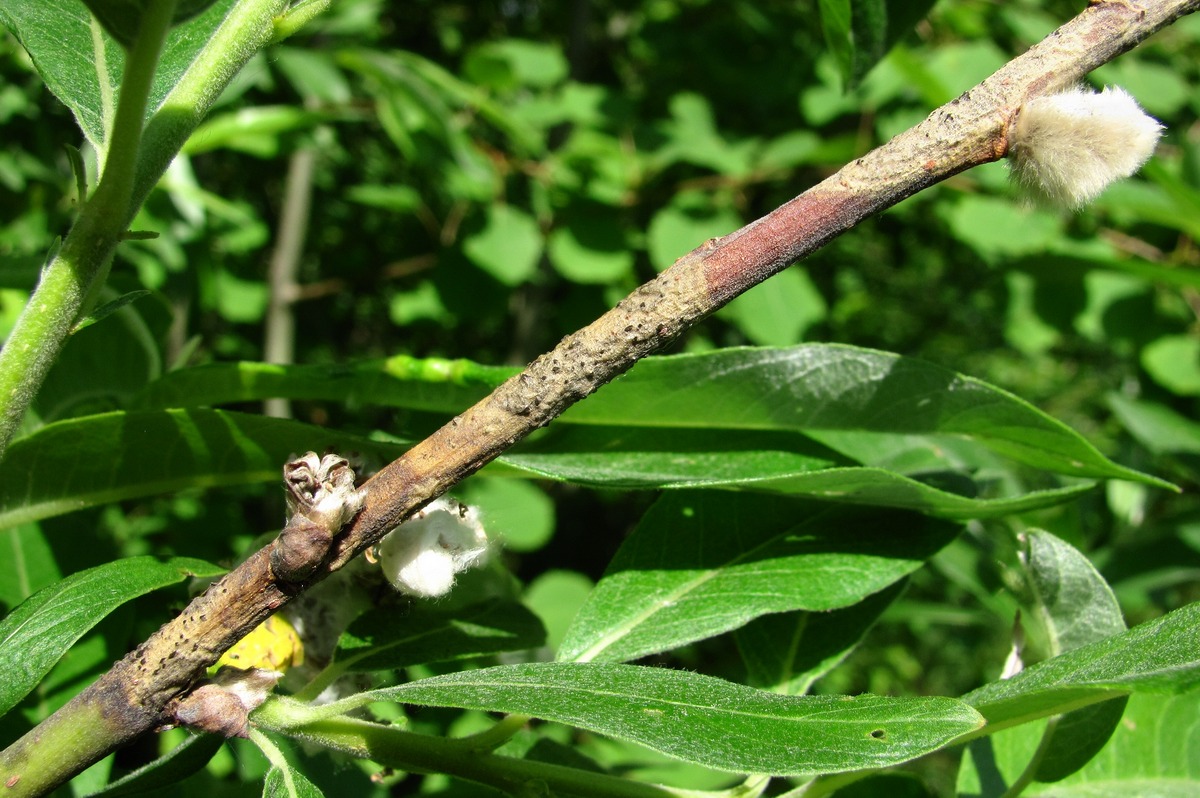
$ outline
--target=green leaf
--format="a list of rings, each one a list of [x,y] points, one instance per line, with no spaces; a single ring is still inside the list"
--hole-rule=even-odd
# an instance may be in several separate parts
[[[454,490],[455,495],[463,502],[478,509],[488,531],[489,537],[501,541],[505,550],[521,552],[535,551],[543,547],[553,537],[556,523],[554,502],[540,487],[527,481],[478,477],[464,482]]]
[[[122,796],[142,794],[152,790],[173,789],[184,779],[205,767],[226,741],[218,734],[191,734],[181,743],[166,754],[113,782],[100,791],[90,794],[89,798],[118,798]]]
[[[1110,587],[1086,557],[1073,547],[1050,533],[1034,530],[1026,533],[1027,552],[1026,561],[1027,578],[1036,600],[1034,615],[1039,621],[1049,651],[1058,654],[1126,631],[1123,613]],[[1035,762],[1035,779],[1046,782],[1060,780],[1082,767],[1103,747],[1121,719],[1126,699],[1121,698],[1081,709],[1050,721],[1045,734],[1050,737],[1039,746],[1041,761]]]
[[[300,771],[289,764],[285,769],[273,764],[264,781],[263,798],[323,798],[323,792],[315,785]]]
[[[711,238],[726,235],[742,226],[743,221],[729,203],[718,203],[707,194],[684,191],[673,196],[671,203],[656,212],[647,229],[647,251],[655,270],[662,271],[668,268],[678,259]]]
[[[1075,476],[1104,476],[1167,484],[1109,462],[1074,432],[1007,393],[930,364],[852,347],[805,346],[786,349],[734,349],[708,355],[650,359],[566,414],[554,431],[490,468],[489,473],[545,476],[597,485],[656,487],[722,487],[915,509],[950,518],[993,516],[1051,505],[1079,495],[1087,484],[1025,493],[1001,480],[996,459],[978,443],[1032,465]],[[52,425],[13,444],[25,458],[9,457],[0,466],[0,527],[104,502],[188,487],[276,480],[278,464],[305,441],[317,452],[330,444],[393,458],[400,448],[280,420],[196,410],[103,415]],[[249,400],[256,397],[327,398],[354,404],[376,403],[450,413],[459,412],[515,371],[454,361],[397,358],[348,366],[318,367],[230,364],[182,370],[153,383],[135,402],[139,406]],[[137,454],[137,462],[115,470],[112,451]],[[996,481],[1002,495],[975,497]]]
[[[1033,595],[1031,611],[1039,622],[1045,650],[1053,656],[1125,632],[1126,628],[1121,609],[1110,587],[1087,558],[1075,548],[1050,533],[1039,530],[1031,530],[1025,534],[1027,553],[1025,557],[1028,585]]]
[[[473,263],[506,286],[516,286],[529,280],[535,275],[543,246],[542,236],[535,219],[523,211],[510,205],[489,205],[485,211],[486,219],[481,229],[464,237],[463,252]]]
[[[810,497],[846,503],[913,509],[948,518],[994,517],[1054,505],[1076,497],[1091,487],[1085,484],[1054,490],[1035,491],[1011,497],[981,498],[975,495],[981,487],[948,464],[886,462],[884,468],[854,467],[844,456],[797,433],[711,429],[671,429],[562,426],[501,458],[487,473],[524,475],[602,487],[655,489],[664,488],[717,488]],[[873,440],[868,446],[877,455],[888,448]],[[845,448],[845,436],[833,445]],[[910,470],[911,478],[895,471]],[[923,454],[932,444],[923,444]],[[943,453],[953,447],[942,445]]]
[[[1107,401],[1114,414],[1130,434],[1153,454],[1176,453],[1200,454],[1200,424],[1177,413],[1164,405],[1144,400],[1134,400],[1114,393],[1107,396]]]
[[[521,604],[491,601],[451,613],[441,612],[418,605],[404,608],[378,608],[367,612],[352,622],[340,639],[334,657],[345,669],[356,671],[384,670],[434,662],[454,660],[537,647],[542,644],[546,633],[539,619]]]
[[[524,87],[547,88],[561,82],[568,76],[569,66],[561,47],[546,43],[513,39],[487,42],[473,49],[467,55],[463,65],[464,76],[474,83],[501,91],[510,92]]]
[[[150,386],[132,403],[132,407],[144,409],[202,406],[254,401],[274,397],[339,400],[349,405],[379,405],[455,414],[479,400],[520,369],[479,365],[470,361],[435,358],[420,359],[401,355],[390,358],[333,366],[288,366],[251,362],[208,364],[170,372]]]
[[[410,186],[401,186],[366,184],[347,187],[344,192],[345,199],[368,206],[380,208],[397,213],[409,213],[423,206],[423,201],[418,191]]]
[[[1057,782],[1076,772],[1084,766],[1105,746],[1122,721],[1128,698],[1122,697],[1077,710],[1060,717],[1052,719],[1047,726],[1051,739],[1042,752],[1040,761],[1036,762],[1035,779],[1041,782]]]
[[[262,158],[274,158],[280,153],[286,136],[309,129],[321,122],[333,118],[331,114],[315,112],[291,106],[257,106],[212,116],[198,127],[182,149],[183,154],[194,155],[224,148]]]
[[[964,696],[965,700],[980,711],[992,725],[1012,725],[1134,692],[1183,692],[1200,686],[1200,635],[1195,634],[1200,625],[1200,601],[1138,626],[1129,631],[1074,650],[1029,667],[1012,678],[986,685]]]
[[[100,321],[129,304],[152,293],[148,290],[141,289],[126,293],[98,307],[87,316],[76,324],[73,333],[77,332]]]
[[[34,405],[40,419],[45,422],[112,409],[130,398],[160,375],[163,369],[159,335],[164,330],[154,322],[156,307],[149,301],[136,306],[124,305],[101,324],[86,324],[68,339],[38,394]],[[104,299],[117,293],[106,288],[100,294]],[[127,294],[113,302],[137,297]]]
[[[1168,483],[1112,463],[1074,431],[1008,392],[926,361],[843,345],[807,345],[781,349],[728,349],[708,354],[650,358],[640,362],[625,378],[605,386],[593,398],[570,409],[562,419],[573,423],[755,430],[799,430],[837,449],[842,440],[825,431],[849,431],[923,437],[933,449],[966,438],[1012,460],[1057,473],[1084,477],[1125,479],[1168,487]],[[862,437],[858,449],[868,451],[879,446],[880,437]]]
[[[847,87],[855,87],[872,67],[881,60],[900,38],[909,32],[914,24],[926,15],[935,0],[827,0],[820,0],[821,22],[827,45],[836,57]]]
[[[787,346],[799,342],[807,329],[825,318],[827,311],[825,300],[805,271],[793,268],[774,276],[770,282],[759,285],[741,294],[716,314],[734,323],[750,342],[760,345]]]
[[[0,715],[4,714],[32,690],[76,640],[112,611],[129,600],[192,576],[213,576],[223,573],[222,569],[200,560],[189,558],[172,558],[164,562],[148,557],[135,557],[116,561],[77,573],[36,593],[11,612],[0,624],[0,672],[5,676],[0,682]]]
[[[1182,396],[1200,396],[1200,340],[1194,335],[1182,334],[1158,338],[1141,350],[1141,364],[1157,383],[1173,393]]]
[[[1170,484],[1111,462],[1074,431],[1010,393],[931,363],[872,350],[840,345],[816,344],[784,348],[733,348],[715,352],[643,359],[626,375],[567,411],[555,424],[673,429],[801,432],[870,466],[873,452],[879,461],[921,449],[962,455],[962,440],[978,443],[1003,456],[1034,467],[1071,476],[1124,479],[1170,488]],[[401,357],[337,367],[280,366],[254,363],[217,364],[172,372],[147,389],[137,407],[186,406],[252,401],[270,397],[343,400],[457,414],[518,370],[436,359],[424,361]],[[921,469],[946,460],[925,459]],[[975,457],[969,466],[988,465]]]
[[[1123,633],[1126,628],[1121,610],[1108,584],[1078,550],[1047,532],[1034,530],[1025,534],[1026,549],[1024,557],[1031,639],[1053,655]],[[1128,697],[1124,696],[1087,706],[1043,723],[1025,724],[970,743],[971,755],[960,772],[959,792],[981,789],[991,795],[989,785],[997,780],[990,769],[979,770],[983,763],[995,759],[1007,770],[1003,783],[1032,778],[1044,782],[1059,781],[1082,767],[1105,745],[1119,723]]]
[[[551,652],[558,649],[576,613],[586,602],[594,586],[590,579],[576,571],[550,570],[534,579],[528,586],[523,597],[524,602],[541,620],[546,630],[546,648]]]
[[[1138,694],[1131,697],[1124,718],[1107,746],[1080,771],[1050,787],[1031,785],[1023,794],[1054,796],[1058,798],[1120,798],[1137,795],[1153,795],[1162,798],[1189,798],[1200,793],[1200,759],[1196,752],[1196,741],[1200,728],[1200,691],[1193,691],[1183,695],[1169,696]]]
[[[74,114],[88,140],[103,154],[115,110],[115,99],[123,72],[124,54],[120,45],[96,23],[84,3],[71,2],[48,4],[39,0],[7,0],[0,7],[0,21],[12,31],[29,53],[39,73],[50,89]],[[202,13],[171,31],[165,44],[151,89],[146,118],[157,111],[167,95],[204,48],[212,34],[235,5],[235,0],[217,0]],[[197,3],[183,2],[181,10],[191,10]]]
[[[14,442],[0,465],[0,528],[104,503],[194,487],[210,487],[279,481],[283,463],[296,452],[325,450],[356,451],[391,461],[404,449],[397,445],[380,443],[292,421],[238,413],[195,409],[102,414],[54,423]]]
[[[625,233],[613,210],[598,204],[590,204],[585,208],[577,208],[564,215],[568,225],[553,230],[548,237],[547,252],[550,262],[559,274],[572,282],[584,284],[611,284],[631,275],[635,257],[625,241]]]
[[[962,702],[946,698],[894,698],[865,695],[804,697],[781,696],[689,672],[639,666],[566,663],[534,663],[455,673],[370,692],[328,709],[380,700],[515,713],[559,722],[648,747],[672,757],[730,772],[788,775],[810,775],[890,766],[938,749],[957,736],[978,728],[982,719]]]
[[[761,616],[735,631],[734,636],[748,675],[748,684],[794,695],[805,694],[815,681],[838,665],[854,650],[881,615],[904,590],[904,581],[898,582],[847,608],[823,612],[774,613]]]
[[[700,486],[749,489],[910,508],[956,518],[994,516],[1047,506],[1077,496],[1086,484],[1023,494],[1006,475],[1005,464],[987,449],[1036,467],[1067,475],[1131,479],[1161,486],[1168,484],[1110,462],[1072,430],[1004,391],[922,361],[845,346],[813,345],[780,349],[735,349],[705,354],[645,359],[627,375],[568,411],[537,444],[525,446],[504,460],[522,473],[599,485],[654,488]],[[207,366],[171,373],[144,391],[139,406],[247,401],[274,396],[352,401],[458,414],[515,371],[439,360],[423,361],[399,358],[337,367],[289,367],[246,363]]]
[[[605,575],[574,620],[557,656],[561,660],[629,660],[730,631],[765,613],[798,610],[827,610],[849,606],[901,579],[924,562],[958,533],[955,525],[897,512],[870,511],[764,496],[690,493],[666,495],[655,504],[616,554]]]
[[[54,553],[49,541],[38,525],[33,523],[0,530],[0,611],[4,612],[16,606],[38,590],[60,579],[61,575]]]
[[[146,4],[158,0],[82,0],[105,28],[107,33],[127,47],[131,46],[139,31],[142,16],[145,12]],[[215,1],[213,0],[178,0],[172,22],[177,24],[201,12]]]
[[[852,0],[819,0],[818,6],[820,11],[822,29],[827,45],[837,61],[844,80],[848,81],[853,69],[854,45],[852,38]]]

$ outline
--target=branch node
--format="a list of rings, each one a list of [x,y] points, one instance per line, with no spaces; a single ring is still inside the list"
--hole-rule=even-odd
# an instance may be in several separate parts
[[[346,458],[332,454],[320,457],[311,451],[304,456],[285,465],[283,471],[285,485],[287,489],[288,521],[274,542],[270,557],[271,571],[276,580],[287,583],[301,582],[313,573],[324,561],[338,532],[358,514],[365,500],[366,492],[355,487],[355,473]]]
[[[168,715],[178,724],[200,731],[231,737],[248,737],[249,728],[248,719],[249,712],[261,705],[269,692],[282,676],[282,672],[260,669],[245,670],[224,666],[212,681],[204,682],[185,695],[174,700],[167,708]]]

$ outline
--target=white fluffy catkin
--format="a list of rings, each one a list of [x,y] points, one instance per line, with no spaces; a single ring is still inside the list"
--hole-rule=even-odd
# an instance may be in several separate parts
[[[1107,87],[1098,93],[1078,87],[1061,93],[1037,97],[1026,103],[1019,111],[1010,136],[1011,172],[1014,180],[1028,199],[1038,204],[1076,209],[1090,202],[1110,184],[1135,173],[1151,156],[1163,129],[1160,123],[1145,113],[1131,96],[1120,87]]]
[[[377,548],[377,558],[385,576],[397,590],[417,597],[434,598],[448,594],[458,573],[481,564],[489,554],[489,542],[477,512],[453,500],[442,498],[432,502],[410,519],[385,536]]]

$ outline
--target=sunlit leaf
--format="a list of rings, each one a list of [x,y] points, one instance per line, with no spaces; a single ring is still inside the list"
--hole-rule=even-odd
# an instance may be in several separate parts
[[[158,588],[177,583],[190,576],[214,576],[224,572],[220,568],[194,558],[174,558],[164,561],[149,557],[134,557],[108,563],[73,575],[39,591],[17,607],[0,622],[0,672],[5,676],[0,682],[0,714],[5,713],[33,689],[75,641],[116,608],[128,601]]]
[[[352,703],[380,700],[515,713],[556,721],[646,746],[673,757],[732,772],[807,775],[890,766],[925,754],[982,724],[978,714],[962,703],[948,698],[891,698],[867,695],[798,697],[770,693],[685,671],[626,665],[533,663],[448,674],[363,694]],[[331,711],[348,705],[333,704]]]

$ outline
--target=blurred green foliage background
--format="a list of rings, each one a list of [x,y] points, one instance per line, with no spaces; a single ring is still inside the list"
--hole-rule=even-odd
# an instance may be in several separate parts
[[[296,286],[294,363],[319,364],[402,354],[464,358],[487,364],[522,365],[601,313],[679,256],[768,212],[975,84],[1078,11],[1079,2],[942,0],[860,81],[826,38],[815,0],[574,0],[560,3],[341,0],[298,35],[252,60],[171,169],[133,226],[162,235],[121,246],[111,280],[113,294],[144,287],[154,292],[110,323],[75,335],[37,401],[42,423],[116,407],[152,379],[177,365],[265,357],[262,330],[271,300],[266,268],[279,230],[290,165],[294,190],[312,196]],[[1200,248],[1199,17],[1192,16],[1092,75],[1094,85],[1121,84],[1168,127],[1158,154],[1139,177],[1111,188],[1084,213],[1066,214],[1022,207],[1000,163],[965,173],[859,226],[801,264],[743,295],[684,338],[680,351],[834,340],[919,356],[1010,390],[1078,430],[1116,461],[1174,481],[1182,494],[1113,482],[1084,500],[1031,518],[972,524],[966,537],[937,556],[849,664],[822,684],[827,690],[956,695],[996,675],[1004,656],[1014,604],[1003,592],[1005,551],[991,525],[1036,523],[1089,552],[1117,592],[1132,624],[1200,597],[1200,513],[1195,496],[1200,455]],[[0,333],[7,334],[53,241],[68,230],[78,200],[64,147],[82,142],[71,115],[48,93],[15,40],[4,38],[0,50]],[[275,487],[195,493],[45,520],[46,573],[30,575],[29,586],[115,555],[173,552],[227,561],[282,518]],[[476,480],[461,495],[509,492],[492,503],[511,510],[508,559],[536,604],[568,614],[652,497],[549,485],[510,487]],[[319,402],[293,402],[295,418],[354,432],[417,436],[435,421],[420,414]],[[83,673],[158,625],[128,610],[106,624],[126,624]],[[734,658],[718,639],[683,654],[711,664]],[[71,543],[80,527],[103,531],[94,550]]]

